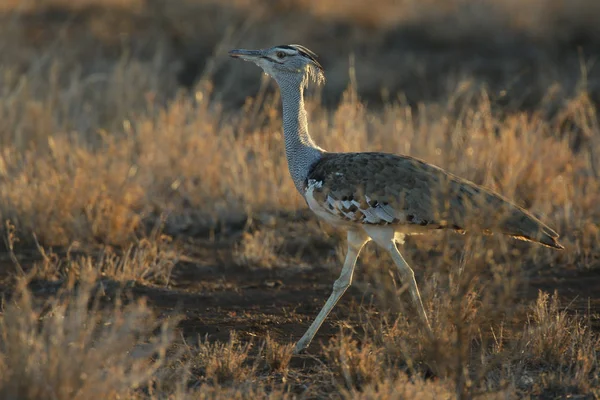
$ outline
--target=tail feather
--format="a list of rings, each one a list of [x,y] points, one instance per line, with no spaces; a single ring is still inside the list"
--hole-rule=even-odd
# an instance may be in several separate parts
[[[543,245],[549,247],[561,250],[563,250],[564,246],[560,244],[556,238],[551,237],[547,235],[542,237],[538,239],[521,235],[517,235],[508,233],[505,233],[509,236],[515,239],[535,242]]]
[[[501,233],[519,239],[535,242],[556,249],[565,249],[557,240],[560,235],[526,210],[500,195],[488,189],[440,170],[435,170],[438,174],[430,185],[436,190],[432,191],[433,204],[446,209],[448,218],[439,218],[444,221],[443,226],[459,230],[477,230],[486,233]]]
[[[510,215],[504,220],[500,227],[501,232],[516,239],[531,241],[536,242],[551,248],[560,249],[565,249],[558,241],[558,233],[546,225],[534,216],[525,210],[513,205]]]
[[[467,182],[461,181],[457,193],[457,199],[455,203],[461,206],[455,208],[454,220],[460,222],[456,225],[469,225],[471,221],[473,226],[478,227],[485,232],[498,232],[517,239],[535,242],[556,249],[565,249],[558,241],[559,234],[542,222],[531,213],[499,195],[486,189]]]

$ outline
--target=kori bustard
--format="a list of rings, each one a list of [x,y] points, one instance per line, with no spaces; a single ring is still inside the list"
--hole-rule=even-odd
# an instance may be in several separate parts
[[[455,176],[437,167],[412,157],[375,152],[341,153],[328,152],[316,145],[309,133],[303,96],[304,89],[311,80],[320,83],[324,81],[323,69],[313,52],[301,45],[283,45],[259,50],[236,49],[229,52],[230,56],[255,63],[276,81],[280,89],[283,109],[283,126],[288,167],[295,186],[315,214],[327,222],[347,231],[347,253],[339,278],[333,283],[333,291],[313,323],[295,346],[297,354],[307,348],[325,319],[351,283],[356,261],[363,246],[371,239],[389,252],[410,295],[426,330],[431,330],[412,270],[397,248],[397,242],[402,243],[404,235],[423,233],[433,229],[474,230],[487,233],[499,232],[519,239],[533,241],[557,249],[563,248],[557,240],[558,234],[531,214],[497,194],[473,183]]]

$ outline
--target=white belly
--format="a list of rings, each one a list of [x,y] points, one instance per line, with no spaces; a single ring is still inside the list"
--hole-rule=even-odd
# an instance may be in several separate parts
[[[330,224],[337,227],[346,227],[350,226],[357,225],[357,223],[346,219],[340,216],[325,208],[325,206],[320,203],[314,198],[313,194],[315,187],[319,187],[319,182],[315,182],[317,183],[309,184],[304,194],[304,196],[310,209],[321,219]]]

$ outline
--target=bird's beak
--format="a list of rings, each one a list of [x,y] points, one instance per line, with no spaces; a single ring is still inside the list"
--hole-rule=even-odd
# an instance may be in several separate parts
[[[233,49],[235,50],[233,50],[229,51],[229,55],[234,58],[241,58],[242,60],[249,61],[254,61],[262,56],[262,51],[258,50]]]

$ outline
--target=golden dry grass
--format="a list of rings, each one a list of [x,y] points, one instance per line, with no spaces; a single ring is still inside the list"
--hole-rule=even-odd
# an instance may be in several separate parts
[[[135,390],[148,384],[163,361],[166,349],[172,337],[172,328],[165,322],[159,322],[143,302],[137,302],[124,307],[120,302],[106,310],[102,310],[92,291],[93,281],[88,276],[73,293],[66,292],[40,306],[22,281],[13,300],[3,311],[0,320],[0,366],[2,373],[0,391],[2,398],[39,399],[81,399],[99,396],[103,398],[117,398],[121,396],[131,396]]]
[[[0,392],[2,398],[341,398],[428,398],[600,396],[596,308],[577,314],[555,295],[523,296],[524,276],[551,268],[595,272],[600,256],[600,127],[597,113],[598,85],[590,53],[572,51],[562,65],[559,57],[526,53],[539,68],[523,72],[506,53],[516,41],[537,40],[560,45],[599,40],[597,3],[530,0],[525,2],[405,1],[350,2],[342,9],[330,1],[294,0],[284,2],[95,0],[79,1],[3,1],[0,52],[0,211],[7,252],[1,259],[4,302],[0,316]],[[375,292],[376,306],[364,304],[340,322],[342,329],[322,350],[299,360],[291,357],[291,338],[248,331],[224,341],[185,337],[171,315],[188,311],[170,303],[163,314],[121,292],[121,285],[162,290],[160,296],[191,296],[177,291],[179,262],[207,265],[214,261],[195,247],[201,236],[217,248],[226,242],[227,259],[241,269],[269,270],[269,280],[285,275],[278,266],[339,264],[339,234],[324,227],[325,234],[297,215],[305,206],[289,178],[283,150],[279,98],[271,83],[250,65],[228,66],[223,50],[236,44],[263,46],[273,44],[271,36],[321,47],[332,91],[308,100],[311,131],[319,145],[334,151],[386,151],[416,156],[510,197],[559,231],[566,251],[558,252],[502,238],[458,237],[442,234],[408,240],[406,256],[414,264],[436,336],[432,341],[419,333],[400,284],[383,271],[389,260],[369,247],[363,255],[355,286],[365,293]],[[489,63],[455,46],[476,46],[467,38],[476,37],[501,48]],[[201,48],[203,72],[180,89],[182,64],[194,64],[195,45]],[[430,83],[438,60],[460,60],[460,67]],[[348,53],[370,49],[348,69]],[[402,53],[403,40],[423,45],[422,56],[411,47]],[[507,82],[520,75],[530,80],[510,86]],[[498,78],[482,82],[481,69]],[[419,34],[398,40],[409,27]],[[395,67],[375,74],[383,63]],[[308,322],[292,313],[298,326]],[[202,311],[203,302],[186,303]]]

